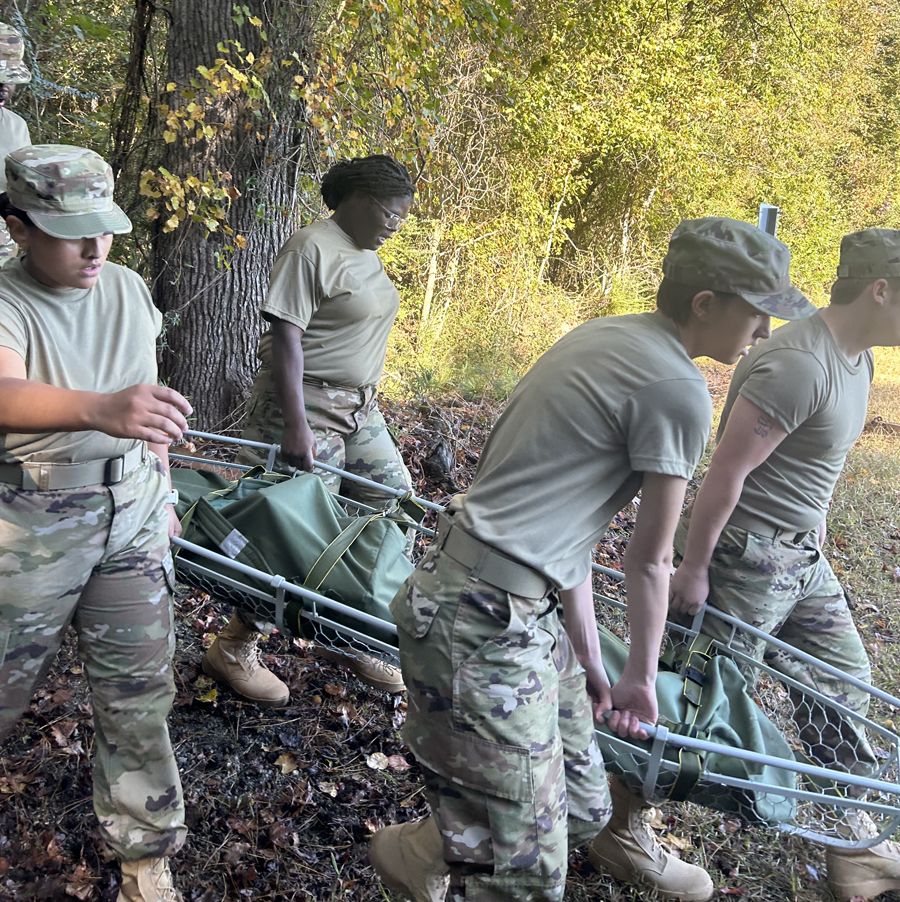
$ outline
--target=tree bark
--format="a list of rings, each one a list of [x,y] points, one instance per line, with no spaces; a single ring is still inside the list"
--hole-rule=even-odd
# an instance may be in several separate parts
[[[217,126],[216,136],[191,145],[179,139],[165,146],[162,165],[180,178],[193,174],[202,179],[210,172],[227,172],[241,196],[233,200],[226,222],[246,241],[246,249],[225,250],[235,239],[220,229],[209,233],[204,224],[186,221],[172,232],[164,232],[159,218],[151,259],[152,289],[155,302],[167,318],[160,364],[161,377],[172,387],[188,396],[195,410],[195,429],[212,430],[232,427],[251,386],[257,363],[255,354],[262,324],[258,312],[276,253],[297,225],[297,168],[309,159],[310,130],[301,124],[301,104],[288,95],[295,68],[281,70],[281,44],[290,35],[290,48],[304,57],[311,41],[309,26],[304,17],[307,9],[289,0],[250,1],[251,13],[262,19],[269,38],[264,48],[259,29],[246,21],[239,25],[233,17],[233,0],[173,0],[167,40],[168,80],[181,87],[189,85],[199,65],[210,67],[225,54],[219,46],[231,38],[258,57],[273,49],[273,63],[262,76],[274,113],[260,119],[247,98],[230,92],[206,111],[206,122]]]

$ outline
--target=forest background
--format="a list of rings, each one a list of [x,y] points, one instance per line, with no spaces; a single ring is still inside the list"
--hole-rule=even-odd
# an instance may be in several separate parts
[[[503,397],[530,363],[566,330],[593,315],[651,309],[667,237],[682,217],[725,215],[754,221],[760,201],[782,208],[779,235],[793,250],[793,279],[817,304],[825,302],[843,233],[868,226],[898,227],[900,174],[900,8],[894,0],[335,0],[172,1],[167,7],[144,0],[1,0],[0,17],[25,32],[34,79],[12,104],[29,123],[33,141],[85,144],[111,160],[117,174],[117,198],[136,223],[133,236],[117,240],[113,256],[145,274],[167,322],[160,370],[168,383],[192,398],[199,428],[224,429],[236,421],[252,380],[260,321],[257,312],[274,256],[291,230],[325,214],[316,188],[319,175],[337,158],[386,151],[404,160],[416,176],[420,192],[409,225],[381,253],[403,301],[382,388],[391,395],[437,394],[449,387]],[[881,379],[897,379],[893,355],[882,355]]]

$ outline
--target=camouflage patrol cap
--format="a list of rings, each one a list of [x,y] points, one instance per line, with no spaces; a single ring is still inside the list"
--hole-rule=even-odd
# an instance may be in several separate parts
[[[0,23],[0,83],[13,84],[24,84],[31,81],[31,71],[23,64],[24,52],[24,41],[20,31],[4,23]]]
[[[838,278],[849,278],[870,279],[900,277],[900,231],[885,229],[872,228],[845,235],[841,240],[840,259],[836,274]]]
[[[111,168],[99,155],[88,149],[73,146],[48,144],[23,147],[6,156],[7,192],[11,203],[28,215],[39,229],[54,237],[69,239],[98,237],[110,233],[121,234],[130,232],[133,224],[113,200],[114,181]]]
[[[756,226],[744,221],[718,217],[707,217],[681,221],[674,231],[662,266],[664,276],[680,283],[697,288],[738,295],[762,312],[787,320],[802,319],[814,313],[816,308],[791,284],[789,275],[790,251],[786,245]]]

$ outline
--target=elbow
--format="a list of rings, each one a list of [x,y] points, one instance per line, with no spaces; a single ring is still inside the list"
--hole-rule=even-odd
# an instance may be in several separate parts
[[[631,553],[627,551],[623,563],[626,576],[647,581],[668,580],[672,572],[673,554],[671,549],[651,554]]]

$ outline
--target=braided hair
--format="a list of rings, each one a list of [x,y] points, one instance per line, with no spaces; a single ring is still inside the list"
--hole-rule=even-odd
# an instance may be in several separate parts
[[[387,155],[377,154],[336,163],[326,172],[321,183],[322,198],[329,209],[336,210],[341,202],[357,191],[382,199],[397,197],[415,197],[415,187],[406,167],[395,159]]]
[[[4,221],[10,216],[16,216],[27,228],[35,228],[35,224],[26,211],[19,210],[11,201],[7,193],[3,192],[0,196],[0,216]]]

